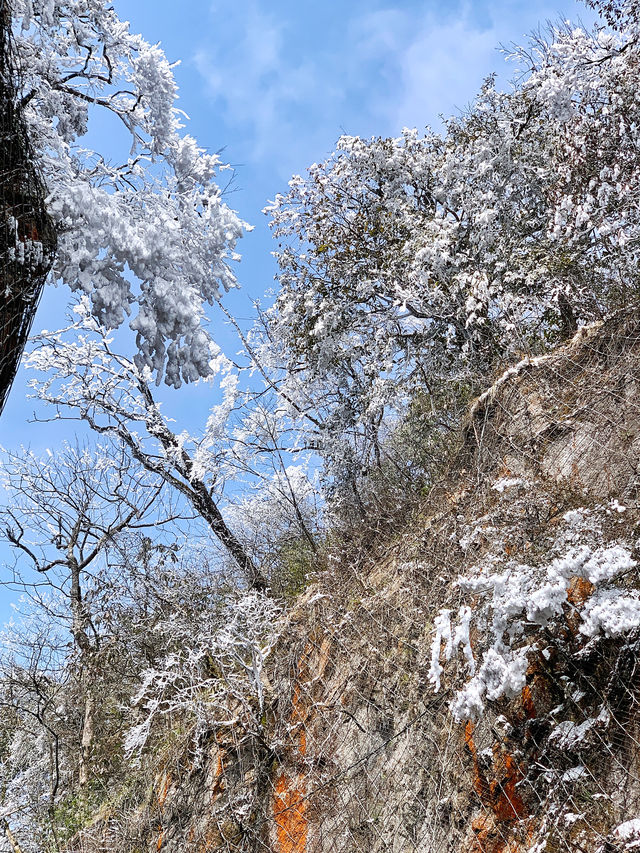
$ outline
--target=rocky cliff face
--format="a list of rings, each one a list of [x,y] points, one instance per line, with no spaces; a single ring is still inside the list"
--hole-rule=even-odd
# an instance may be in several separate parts
[[[145,804],[128,819],[129,850],[167,851],[268,850],[278,853],[446,851],[461,853],[560,851],[611,853],[640,848],[640,731],[638,661],[640,610],[638,567],[640,431],[640,317],[627,313],[583,332],[551,356],[524,361],[504,374],[472,407],[456,463],[401,534],[369,565],[340,563],[319,578],[291,610],[264,684],[268,701],[261,734],[214,730],[197,751],[185,742],[163,764]],[[106,850],[117,848],[118,822],[112,815],[95,825]]]

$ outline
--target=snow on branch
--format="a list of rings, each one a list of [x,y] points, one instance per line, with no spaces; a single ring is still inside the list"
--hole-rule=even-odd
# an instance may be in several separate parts
[[[174,387],[210,374],[211,340],[206,328],[205,306],[220,299],[222,291],[238,286],[230,264],[238,259],[234,245],[247,227],[224,202],[215,176],[222,167],[217,155],[205,152],[190,135],[184,133],[183,114],[176,106],[177,90],[173,69],[160,47],[131,32],[106,0],[16,0],[13,9],[17,61],[20,68],[24,120],[48,191],[48,208],[59,234],[53,277],[90,297],[93,314],[109,329],[119,328],[136,305],[130,324],[137,341],[136,363]],[[126,128],[129,146],[118,165],[110,162],[104,152],[87,150],[83,140],[99,110]]]
[[[219,611],[209,612],[197,628],[189,621],[183,622],[177,617],[170,617],[156,626],[155,630],[164,640],[168,651],[160,668],[147,670],[143,675],[143,683],[131,703],[140,709],[141,721],[131,728],[125,739],[124,750],[130,756],[140,752],[149,738],[156,718],[163,715],[182,714],[193,720],[198,731],[224,726],[237,726],[246,732],[258,733],[261,729],[261,719],[264,706],[264,665],[278,636],[279,605],[262,593],[253,592],[226,603]]]
[[[468,605],[461,607],[456,628],[452,627],[449,610],[441,610],[434,623],[430,677],[436,691],[440,690],[444,664],[450,661],[458,647],[462,648],[469,678],[453,700],[452,709],[455,719],[476,720],[482,716],[487,702],[514,697],[523,689],[530,653],[544,650],[545,641],[539,629],[545,628],[575,607],[581,616],[578,631],[586,641],[600,637],[623,637],[640,626],[640,592],[614,583],[638,565],[626,543],[602,545],[579,543],[581,534],[586,538],[587,510],[572,510],[564,515],[564,533],[555,545],[562,552],[548,564],[537,566],[489,557],[485,565],[475,568],[456,582],[463,593],[472,594],[476,602],[473,613]],[[582,578],[592,592],[582,604],[571,603],[569,596],[571,579]],[[468,637],[471,624],[486,635],[482,652],[474,654]],[[589,532],[593,533],[593,520]]]

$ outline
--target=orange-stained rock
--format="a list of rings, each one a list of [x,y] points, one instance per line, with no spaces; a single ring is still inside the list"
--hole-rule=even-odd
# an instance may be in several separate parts
[[[504,823],[521,819],[527,815],[527,810],[517,787],[522,778],[522,773],[518,763],[502,744],[495,743],[493,749],[493,758],[492,777],[489,781],[479,763],[473,735],[474,727],[470,721],[465,724],[464,740],[473,762],[473,787],[483,805],[491,810],[496,821]]]
[[[522,697],[522,705],[526,719],[534,719],[536,716],[535,705],[532,694],[531,687],[526,684],[522,690],[521,699]]]
[[[496,826],[494,818],[491,814],[484,814],[472,820],[472,829],[475,836],[471,846],[470,853],[503,853],[505,843],[504,839]]]
[[[465,853],[524,853],[530,847],[531,835],[528,829],[526,835],[527,840],[525,844],[512,837],[512,830],[500,825],[492,814],[488,813],[479,816],[473,820],[472,825],[474,837],[470,847]]]
[[[583,577],[574,576],[570,581],[569,587],[567,593],[567,598],[570,603],[576,607],[582,606],[595,590],[595,586],[589,581]]]
[[[162,777],[160,788],[157,799],[158,805],[161,809],[163,809],[170,787],[172,780],[170,772],[166,771]]]
[[[276,826],[277,846],[277,853],[305,853],[308,827],[306,795],[302,785],[295,782],[282,772],[276,781],[273,808],[274,821]]]
[[[225,789],[224,767],[223,758],[223,750],[219,747],[216,758],[216,767],[214,775],[214,784],[212,789],[212,793],[215,797]]]
[[[477,753],[473,736],[474,730],[474,726],[472,722],[468,721],[465,726],[464,737],[466,746],[471,756],[473,763],[473,786],[476,793],[484,805],[489,805],[490,793],[489,785],[483,772],[478,762]]]
[[[299,727],[298,750],[303,757],[306,753],[306,726],[309,714],[308,709],[304,707],[304,704],[301,699],[299,685],[296,684],[292,701],[292,706],[291,723]]]
[[[517,820],[527,815],[527,811],[517,786],[522,778],[522,773],[519,765],[513,757],[500,744],[494,744],[494,771],[496,778],[490,783],[491,801],[491,807],[497,820],[504,822]]]
[[[582,620],[579,610],[593,593],[595,589],[594,585],[584,577],[574,576],[570,581],[569,587],[567,591],[567,600],[575,609],[566,613],[566,621],[571,634],[577,636]]]

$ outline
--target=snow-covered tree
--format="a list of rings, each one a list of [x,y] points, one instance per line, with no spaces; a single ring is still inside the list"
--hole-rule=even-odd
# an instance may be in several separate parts
[[[210,359],[210,370],[219,378],[222,400],[211,410],[202,436],[191,436],[186,432],[176,433],[153,396],[150,369],[139,367],[134,360],[113,351],[112,342],[104,328],[89,315],[85,300],[76,307],[81,317],[78,323],[58,333],[43,333],[27,363],[42,374],[32,383],[39,397],[57,410],[58,416],[82,419],[98,434],[112,437],[125,445],[133,458],[153,475],[158,477],[190,504],[241,570],[245,582],[257,589],[266,588],[266,580],[244,543],[227,522],[220,508],[228,475],[234,470],[227,460],[230,455],[228,420],[238,401],[237,376],[230,361],[216,348],[216,359]]]
[[[143,749],[156,722],[163,716],[181,715],[194,722],[197,734],[221,728],[232,729],[241,737],[264,735],[265,685],[264,664],[279,634],[277,619],[280,611],[274,600],[256,591],[245,595],[220,598],[216,607],[203,614],[198,625],[175,614],[155,625],[154,632],[164,636],[165,658],[144,673],[141,688],[132,703],[139,708],[141,720],[130,730],[125,741],[125,752],[133,754]]]
[[[109,328],[119,328],[135,306],[130,326],[136,334],[136,362],[173,386],[211,374],[211,340],[206,330],[205,305],[215,303],[224,291],[237,285],[229,263],[238,258],[233,249],[245,226],[223,201],[214,177],[221,167],[217,155],[206,153],[183,129],[184,114],[176,107],[177,89],[172,66],[159,47],[132,33],[106,0],[15,0],[11,3],[21,116],[48,193],[47,207],[59,234],[53,277],[88,295],[96,317]],[[111,119],[114,138],[125,132],[124,153],[114,164],[105,152],[89,150],[83,140],[99,110]]]
[[[560,26],[512,51],[521,69],[511,92],[501,94],[490,77],[467,112],[446,122],[444,133],[405,131],[398,139],[342,137],[333,155],[292,180],[288,189],[267,208],[278,240],[279,291],[274,305],[263,318],[261,358],[282,371],[281,391],[306,414],[315,413],[323,427],[308,426],[337,471],[343,470],[348,446],[356,468],[379,458],[380,434],[394,417],[403,417],[416,392],[440,399],[435,429],[448,420],[460,393],[479,388],[496,368],[524,352],[541,352],[578,328],[638,299],[638,194],[640,190],[637,7],[630,1],[597,5],[617,29]]]

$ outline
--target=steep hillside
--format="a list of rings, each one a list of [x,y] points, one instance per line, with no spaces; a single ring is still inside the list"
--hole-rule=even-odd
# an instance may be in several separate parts
[[[625,313],[578,333],[570,343],[549,356],[524,360],[505,373],[472,407],[454,464],[383,554],[368,563],[336,559],[291,608],[263,682],[267,703],[259,734],[231,726],[213,730],[197,744],[178,731],[153,761],[155,780],[114,799],[72,843],[69,850],[154,851],[270,850],[279,853],[441,851],[500,853],[563,851],[611,853],[640,848],[640,732],[638,662],[640,607],[638,568],[640,451],[640,314]]]

